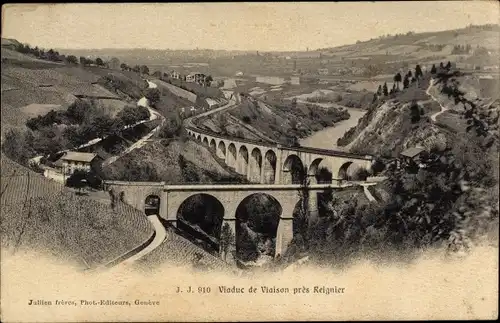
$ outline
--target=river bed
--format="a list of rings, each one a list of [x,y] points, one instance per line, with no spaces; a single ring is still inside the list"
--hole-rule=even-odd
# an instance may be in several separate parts
[[[302,139],[300,139],[300,145],[306,147],[310,147],[322,149],[327,149],[346,150],[342,147],[337,147],[336,143],[338,139],[342,137],[349,129],[357,125],[358,121],[367,111],[351,108],[346,108],[350,114],[350,118],[337,123],[332,127],[328,127],[314,133],[312,135]]]

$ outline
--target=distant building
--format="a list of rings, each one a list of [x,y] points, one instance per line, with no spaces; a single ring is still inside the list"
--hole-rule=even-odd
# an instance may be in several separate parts
[[[71,175],[77,170],[81,170],[87,172],[94,170],[96,170],[101,159],[98,155],[93,153],[89,153],[77,152],[69,151],[63,156],[59,159],[62,162],[55,162],[61,164],[63,174],[67,176]]]
[[[199,83],[203,83],[205,79],[205,74],[198,72],[193,72],[186,76],[186,82],[192,82]]]
[[[321,68],[317,70],[318,74],[321,75],[327,75],[329,74],[329,70],[326,68]]]
[[[234,75],[237,76],[243,76],[243,72],[239,71]]]
[[[173,70],[169,73],[169,77],[173,79],[180,79],[181,77],[180,73],[176,72],[178,71]]]

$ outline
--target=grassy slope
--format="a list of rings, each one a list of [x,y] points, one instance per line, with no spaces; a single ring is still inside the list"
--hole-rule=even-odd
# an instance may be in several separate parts
[[[2,173],[1,224],[2,248],[27,248],[50,253],[56,256],[85,267],[93,267],[104,264],[137,247],[149,239],[153,232],[152,226],[142,213],[124,204],[117,205],[116,209],[112,210],[108,204],[101,203],[84,196],[78,196],[55,182],[49,180],[11,161],[2,154]]]
[[[109,179],[122,180],[129,179],[132,175],[131,170],[143,168],[149,166],[156,171],[159,181],[164,181],[168,184],[177,184],[185,182],[178,161],[179,156],[182,155],[185,159],[196,167],[199,178],[199,182],[205,183],[209,183],[213,182],[214,176],[229,177],[234,176],[230,172],[214,159],[213,155],[204,147],[191,141],[184,142],[176,140],[170,141],[166,140],[162,142],[157,141],[147,145],[130,153],[104,169]]]

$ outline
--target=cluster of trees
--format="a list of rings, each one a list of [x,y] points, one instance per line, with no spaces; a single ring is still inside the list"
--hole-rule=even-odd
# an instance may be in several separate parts
[[[150,88],[146,90],[145,96],[148,100],[150,106],[154,108],[156,108],[157,103],[160,102],[161,96],[161,91],[157,88]]]
[[[129,106],[120,111],[114,119],[108,115],[99,107],[95,103],[82,100],[78,100],[65,110],[58,111],[52,110],[45,115],[29,119],[26,124],[29,129],[25,131],[17,130],[13,130],[6,138],[7,148],[10,152],[11,157],[23,164],[26,164],[27,159],[38,154],[47,155],[51,155],[63,149],[71,149],[81,145],[95,138],[103,138],[108,136],[120,134],[124,127],[128,125],[132,125],[140,121],[148,119],[150,115],[147,108]]]
[[[443,72],[450,71],[450,70],[452,66],[450,61],[449,60],[445,66],[442,61],[441,63],[440,61],[439,70],[439,71],[437,69],[434,63],[433,65],[430,72],[432,73],[430,74],[437,74],[438,72]]]
[[[59,52],[52,49],[46,50],[38,48],[37,46],[32,48],[29,44],[19,44],[15,49],[19,52],[25,54],[30,54],[40,59],[42,59],[57,62],[66,62],[69,64],[79,64],[83,66],[94,65],[103,67],[107,67],[108,63],[103,60],[102,58],[98,57],[95,60],[81,56],[79,59],[74,55],[69,55],[67,56],[59,53]]]
[[[477,187],[483,185],[493,185],[482,180],[479,173],[471,173],[463,160],[459,159],[448,148],[440,151],[434,150],[423,154],[422,161],[425,167],[406,166],[400,169],[394,168],[388,169],[386,174],[389,178],[386,184],[386,189],[392,198],[378,203],[360,204],[357,199],[341,200],[329,192],[325,192],[320,201],[320,219],[314,224],[304,220],[292,242],[288,257],[294,257],[305,251],[317,260],[337,264],[350,259],[373,252],[380,254],[380,250],[395,251],[407,255],[413,250],[436,246],[447,246],[451,251],[467,247],[472,238],[488,230],[488,223],[495,223],[491,220],[498,216],[498,212],[486,206],[495,203],[481,193],[484,189]],[[471,181],[476,182],[476,188],[468,185]]]
[[[423,73],[420,65],[418,63],[415,68],[414,74],[410,69],[403,78],[400,72],[396,73],[393,78],[394,82],[393,86],[391,90],[389,90],[386,81],[383,85],[379,85],[377,92],[374,95],[373,101],[376,101],[380,97],[384,96],[388,96],[392,94],[400,91],[400,83],[403,83],[403,87],[404,89],[408,88],[410,84],[416,82],[423,77]]]
[[[146,65],[140,65],[130,66],[125,63],[121,63],[120,66],[121,70],[126,71],[131,71],[142,74],[149,75],[150,71],[148,66]]]
[[[15,47],[16,51],[17,51],[24,54],[29,54],[33,55],[38,58],[52,61],[57,62],[59,62],[64,61],[65,57],[64,55],[60,55],[59,52],[52,49],[46,50],[37,47],[37,46],[33,48],[28,44],[19,44],[19,45]]]
[[[79,59],[80,65],[84,66],[95,65],[102,67],[108,66],[107,65],[107,63],[103,61],[100,57],[98,57],[94,60],[81,56]]]

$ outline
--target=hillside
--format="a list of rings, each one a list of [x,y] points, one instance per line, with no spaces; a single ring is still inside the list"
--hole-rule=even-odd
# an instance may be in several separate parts
[[[153,233],[153,229],[145,215],[129,206],[119,203],[112,210],[109,204],[96,201],[86,196],[80,196],[58,184],[11,161],[2,154],[1,163],[1,210],[1,224],[2,250],[18,251],[28,249],[48,253],[84,268],[92,268],[103,265],[139,246],[149,239]]]
[[[360,41],[355,44],[346,45],[333,48],[329,48],[320,50],[324,55],[333,54],[342,54],[348,57],[356,57],[380,55],[403,55],[407,57],[421,58],[439,55],[450,55],[454,45],[459,45],[470,44],[474,49],[478,46],[482,46],[494,51],[498,51],[498,47],[500,27],[498,24],[494,26],[472,26],[461,29],[421,33],[411,33],[382,37],[366,41]],[[432,46],[435,45],[445,45],[441,50],[435,50]]]
[[[164,181],[168,184],[179,184],[187,182],[206,183],[212,183],[215,181],[241,181],[240,177],[224,165],[222,161],[217,161],[212,153],[205,147],[189,140],[185,142],[178,140],[164,140],[153,142],[121,158],[104,169],[107,179],[114,180],[155,181]]]

